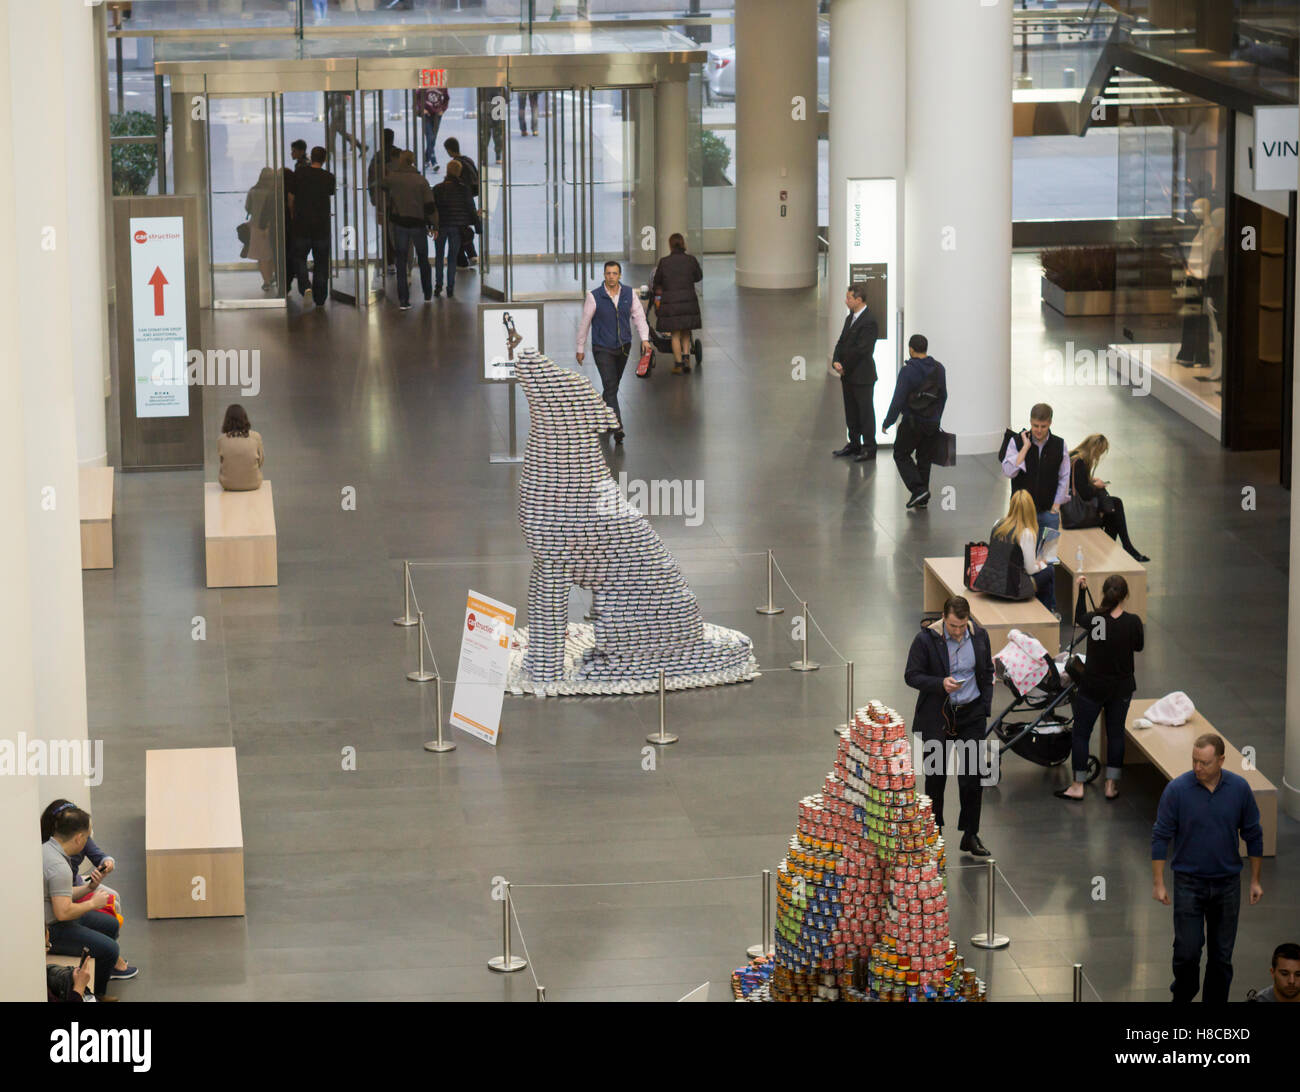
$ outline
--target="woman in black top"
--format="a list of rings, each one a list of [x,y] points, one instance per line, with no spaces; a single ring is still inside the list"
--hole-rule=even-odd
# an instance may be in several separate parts
[[[673,375],[690,371],[689,358],[692,347],[692,332],[702,326],[699,303],[694,285],[702,280],[703,275],[698,260],[687,252],[684,236],[675,232],[669,239],[670,253],[658,262],[650,287],[656,298],[657,317],[656,324],[660,332],[670,332],[674,362]]]
[[[1129,593],[1127,583],[1121,575],[1110,575],[1104,583],[1101,603],[1096,611],[1089,612],[1085,605],[1087,582],[1083,575],[1078,578],[1079,593],[1074,623],[1087,629],[1088,635],[1083,679],[1078,685],[1073,702],[1074,711],[1072,761],[1074,781],[1067,789],[1059,790],[1053,795],[1067,800],[1083,800],[1091,732],[1100,713],[1105,710],[1107,738],[1105,794],[1107,800],[1116,800],[1123,763],[1127,714],[1135,687],[1134,654],[1144,648],[1144,631],[1141,618],[1123,609]]]
[[[1111,537],[1119,541],[1125,550],[1137,561],[1145,563],[1151,559],[1139,552],[1130,540],[1122,498],[1109,495],[1105,482],[1095,476],[1098,463],[1108,450],[1108,441],[1103,434],[1088,435],[1070,454],[1073,492],[1085,501],[1097,501],[1102,520],[1102,528]]]

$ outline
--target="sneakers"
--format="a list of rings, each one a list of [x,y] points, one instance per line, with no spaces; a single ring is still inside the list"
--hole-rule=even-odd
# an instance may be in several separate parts
[[[407,311],[411,309],[411,304],[408,302],[399,303],[399,311]]]
[[[911,495],[906,505],[907,509],[922,508],[926,507],[931,496],[930,489],[924,489]]]
[[[124,969],[119,970],[115,968],[110,972],[109,980],[128,980],[136,977],[139,973],[138,967],[129,965]]]

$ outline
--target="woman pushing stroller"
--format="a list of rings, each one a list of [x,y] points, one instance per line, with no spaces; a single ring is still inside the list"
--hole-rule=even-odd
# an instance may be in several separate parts
[[[651,293],[656,299],[656,326],[659,332],[671,334],[671,349],[674,361],[673,374],[679,375],[690,371],[689,357],[694,347],[691,333],[703,325],[694,284],[702,282],[703,274],[698,260],[687,252],[684,235],[674,232],[669,239],[670,253],[658,263],[651,282]]]

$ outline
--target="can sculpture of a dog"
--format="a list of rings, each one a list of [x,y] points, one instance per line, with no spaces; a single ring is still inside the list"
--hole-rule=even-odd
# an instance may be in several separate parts
[[[704,624],[699,607],[671,554],[642,514],[628,504],[613,481],[600,448],[599,434],[620,426],[617,418],[585,376],[561,367],[535,352],[521,352],[515,371],[528,399],[530,426],[520,484],[519,517],[524,537],[534,559],[529,585],[527,643],[522,673],[535,685],[565,680],[565,653],[569,592],[573,584],[592,591],[595,646],[586,648],[567,678],[595,681],[653,679],[662,668],[667,676],[700,676],[727,672],[718,682],[737,681],[736,671],[752,663],[752,644],[744,635]]]

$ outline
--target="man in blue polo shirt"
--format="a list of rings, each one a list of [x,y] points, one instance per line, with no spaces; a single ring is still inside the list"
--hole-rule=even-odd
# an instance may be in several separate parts
[[[1226,1002],[1233,974],[1231,962],[1239,915],[1241,862],[1238,850],[1238,836],[1245,841],[1251,868],[1249,903],[1256,904],[1262,896],[1261,877],[1263,839],[1258,808],[1248,781],[1224,768],[1224,740],[1215,733],[1205,733],[1194,740],[1192,770],[1175,778],[1164,788],[1152,834],[1153,898],[1167,906],[1171,901],[1164,882],[1164,865],[1171,839],[1175,844],[1171,865],[1174,875],[1173,1002],[1191,1002],[1200,988],[1204,1002]],[[1200,958],[1206,939],[1209,947],[1203,990],[1200,981]]]

